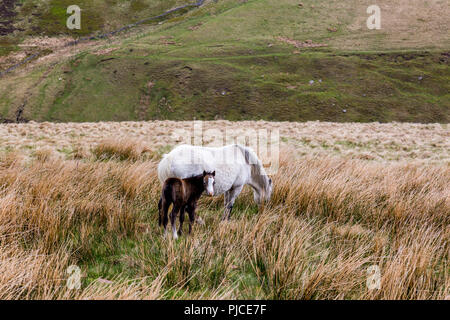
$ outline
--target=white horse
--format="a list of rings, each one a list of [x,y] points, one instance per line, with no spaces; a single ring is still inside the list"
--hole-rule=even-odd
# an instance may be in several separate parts
[[[265,201],[269,201],[272,193],[272,181],[267,175],[261,162],[256,155],[250,148],[237,144],[219,148],[184,145],[179,146],[163,157],[158,167],[158,176],[162,184],[167,178],[176,178],[183,179],[202,174],[205,171],[209,172],[216,171],[215,182],[214,195],[225,194],[224,199],[225,208],[222,220],[229,219],[234,204],[236,199],[246,184],[250,185],[254,191],[254,200],[259,206]]]

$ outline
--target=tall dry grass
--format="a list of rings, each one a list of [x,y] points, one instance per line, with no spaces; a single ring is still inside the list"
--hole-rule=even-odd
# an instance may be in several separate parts
[[[104,160],[112,159],[125,160],[137,160],[145,155],[152,157],[154,155],[151,149],[147,147],[145,143],[141,140],[132,139],[128,138],[109,138],[101,141],[93,148],[92,152],[97,159]]]
[[[223,198],[201,199],[199,213],[206,220],[206,226],[195,226],[193,237],[182,237],[178,242],[163,238],[157,223],[157,204],[160,188],[156,173],[157,159],[144,157],[140,146],[130,141],[124,145],[109,141],[92,150],[108,157],[86,155],[76,160],[54,157],[45,150],[28,159],[15,150],[0,157],[0,299],[194,299],[213,298],[318,299],[444,299],[449,296],[450,169],[447,165],[400,162],[390,163],[328,157],[297,158],[294,148],[283,150],[278,173],[273,177],[275,187],[272,201],[260,210],[253,204],[251,191],[246,189],[237,202],[230,222],[220,223]],[[82,286],[80,290],[71,290],[66,286],[68,265],[80,265],[82,272]],[[366,285],[368,266],[377,265],[381,272],[381,289],[369,290]]]

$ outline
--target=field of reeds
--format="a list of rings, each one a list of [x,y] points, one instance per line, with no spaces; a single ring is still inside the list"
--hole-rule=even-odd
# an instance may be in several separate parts
[[[278,171],[273,175],[274,191],[272,201],[260,209],[254,204],[251,191],[247,187],[238,199],[230,221],[220,222],[224,197],[201,199],[198,211],[206,225],[195,225],[193,236],[183,236],[177,241],[163,237],[157,222],[157,201],[161,190],[156,171],[159,159],[179,142],[171,135],[176,128],[190,128],[192,122],[148,122],[58,124],[54,123],[0,124],[0,299],[344,299],[450,299],[449,247],[450,233],[450,131],[446,124],[367,124],[232,122],[220,121],[203,123],[204,130],[215,127],[238,135],[243,128],[265,128],[280,131],[280,162]],[[71,264],[81,269],[81,288],[72,290],[67,286]],[[379,289],[369,289],[367,283],[374,265],[382,275]]]

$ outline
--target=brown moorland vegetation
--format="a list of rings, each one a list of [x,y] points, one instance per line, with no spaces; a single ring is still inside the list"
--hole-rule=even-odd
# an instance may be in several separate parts
[[[279,126],[281,139],[280,168],[273,177],[275,187],[272,201],[260,210],[253,204],[251,191],[247,188],[238,200],[230,222],[220,223],[223,198],[202,199],[198,208],[207,225],[195,227],[193,236],[178,240],[164,239],[157,225],[157,201],[160,190],[156,169],[159,157],[177,143],[171,138],[174,122],[139,123],[55,124],[41,123],[0,125],[0,299],[159,299],[200,298],[333,299],[445,299],[449,297],[450,282],[449,271],[450,204],[449,132],[446,125],[389,124],[265,123],[203,123],[204,128],[225,126],[266,128]],[[82,272],[81,290],[69,290],[66,285],[69,265],[78,265]],[[377,265],[382,273],[380,290],[367,290],[368,267]],[[187,127],[193,124],[186,122],[174,126]]]

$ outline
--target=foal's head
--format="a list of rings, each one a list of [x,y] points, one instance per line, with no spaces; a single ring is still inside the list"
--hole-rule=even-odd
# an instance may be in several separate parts
[[[206,192],[209,196],[213,196],[214,194],[215,176],[215,171],[213,172],[208,172],[204,171],[203,174],[203,185]]]

